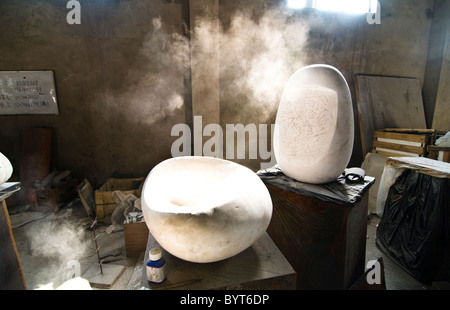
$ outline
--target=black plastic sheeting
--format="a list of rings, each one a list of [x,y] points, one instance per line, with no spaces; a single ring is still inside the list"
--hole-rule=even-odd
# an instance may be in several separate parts
[[[450,178],[438,178],[412,170],[406,170],[396,181],[389,190],[383,214],[378,226],[376,243],[380,249],[416,279],[426,284],[430,284],[434,281],[450,281],[450,207],[449,203],[450,187]]]
[[[338,177],[337,181],[319,185],[300,182],[292,178],[285,175],[281,170],[277,164],[275,166],[267,169],[258,171],[257,174],[263,182],[291,192],[328,202],[336,204],[350,207],[360,201],[362,196],[375,182],[375,178],[366,175],[359,183],[352,182],[348,182],[344,174]]]

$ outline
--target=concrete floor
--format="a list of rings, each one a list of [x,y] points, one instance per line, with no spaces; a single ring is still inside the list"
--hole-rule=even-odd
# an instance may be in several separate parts
[[[56,289],[76,273],[82,275],[94,264],[98,262],[93,239],[93,232],[86,229],[89,225],[84,219],[82,205],[75,203],[54,214],[48,214],[25,212],[10,214],[15,240],[28,289]],[[98,236],[97,242],[100,247],[99,254],[112,264],[124,266],[124,270],[115,283],[108,289],[115,290],[133,289],[133,275],[135,268],[140,268],[144,257],[126,257],[123,230],[107,234],[108,225],[104,224],[95,229]],[[383,256],[386,285],[387,290],[429,290],[433,288],[416,280],[386,256],[376,247],[375,242],[376,228],[380,218],[375,215],[370,215],[368,220],[366,262]],[[25,213],[31,219],[23,219]]]
[[[91,223],[86,220],[81,204],[77,203],[65,208],[56,213],[47,214],[29,211],[22,213],[10,215],[13,232],[27,288],[32,290],[41,289],[56,289],[69,279],[78,276],[82,276],[94,265],[98,265],[98,260],[94,238],[94,231],[88,229]],[[108,265],[114,264],[125,267],[121,274],[109,289],[114,290],[126,290],[139,257],[126,257],[124,234],[122,230],[111,233],[107,233],[108,224],[99,223],[95,229],[100,257]],[[25,213],[31,219],[21,219]],[[14,228],[15,222],[18,227]]]
[[[405,271],[396,263],[384,254],[376,245],[376,232],[377,226],[380,220],[379,216],[370,214],[368,218],[366,249],[366,262],[382,257],[383,259],[386,287],[387,290],[429,290],[433,287],[424,284],[414,278]]]

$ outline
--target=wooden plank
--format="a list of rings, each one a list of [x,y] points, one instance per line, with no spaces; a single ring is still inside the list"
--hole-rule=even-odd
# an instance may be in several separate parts
[[[428,158],[445,162],[450,162],[450,147],[441,147],[433,145],[429,145],[428,148]]]
[[[424,111],[420,81],[414,78],[410,78],[379,76],[356,75],[355,79],[360,130],[361,134],[362,150],[364,155],[372,150],[373,137],[374,131],[386,128],[409,128],[426,129],[426,121]]]
[[[383,148],[392,150],[405,152],[410,153],[418,154],[423,156],[425,153],[425,148],[423,147],[418,147],[400,144],[391,143],[376,141],[376,139],[373,143],[374,150],[376,150],[376,148]]]
[[[433,145],[432,145],[428,146],[429,151],[430,150],[437,151],[439,152],[440,151],[448,152],[450,151],[450,147],[444,147]]]
[[[102,264],[102,269],[103,273],[102,274],[98,264],[94,264],[83,274],[82,278],[88,280],[91,286],[96,288],[100,288],[107,289],[112,287],[117,280],[122,274],[125,270],[125,266],[109,264]]]
[[[22,144],[20,166],[20,180],[22,185],[22,189],[19,194],[21,203],[24,204],[29,204],[29,191],[36,180],[41,180],[48,176],[50,169],[52,130],[47,128],[25,128],[22,133]]]
[[[418,155],[417,154],[409,153],[398,153],[386,151],[378,149],[376,149],[371,152],[384,156],[391,157],[407,156],[414,157],[414,156],[418,157]]]
[[[406,133],[423,134],[435,134],[437,131],[434,129],[423,129],[405,128],[384,128],[383,131],[388,132]]]
[[[99,220],[100,219],[106,216],[105,215],[105,214],[103,206],[103,196],[96,193],[95,194],[95,201],[96,207],[95,205],[96,211],[96,216]]]
[[[0,263],[0,290],[20,290],[27,289],[26,283],[24,277],[19,257],[12,230],[9,215],[5,201],[2,199],[2,208],[0,208]]]
[[[94,189],[87,179],[84,179],[82,183],[78,185],[77,189],[78,195],[86,211],[87,216],[90,217],[94,217],[95,215],[95,206],[94,193]]]
[[[374,138],[384,138],[398,140],[410,141],[415,142],[419,142],[423,143],[427,141],[427,139],[425,135],[407,134],[390,132],[376,131],[374,133]]]
[[[444,131],[450,131],[450,102],[449,98],[450,78],[450,29],[449,31],[450,26],[446,26],[447,29],[442,29],[445,33],[444,46],[442,54],[442,62],[440,72],[439,83],[437,91],[434,112],[432,127],[437,130]],[[441,1],[441,3],[446,3],[447,9],[449,6],[448,1]],[[448,21],[446,25],[449,25]]]
[[[441,178],[450,178],[450,163],[439,161],[424,157],[410,158],[412,157],[391,157],[387,159],[386,164],[394,167],[398,169],[404,169],[417,170],[422,173],[430,175],[434,177]]]
[[[373,117],[373,112],[371,109],[372,105],[371,102],[370,93],[366,90],[369,88],[367,80],[357,76],[355,78],[355,87],[357,103],[358,116],[360,131],[361,141],[363,156],[365,156],[372,148],[373,132],[375,131]]]

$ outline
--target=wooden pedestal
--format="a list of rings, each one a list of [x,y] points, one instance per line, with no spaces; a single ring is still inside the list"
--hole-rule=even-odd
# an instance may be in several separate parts
[[[367,176],[364,184],[354,185],[347,185],[343,180],[331,185],[319,186],[301,183],[291,179],[286,182],[276,182],[280,178],[287,178],[285,175],[273,176],[269,181],[262,178],[268,188],[272,198],[274,207],[272,219],[267,232],[277,246],[297,273],[297,289],[348,289],[365,273],[365,258],[368,208],[368,190],[375,180]],[[301,185],[300,192],[295,188],[294,184]]]

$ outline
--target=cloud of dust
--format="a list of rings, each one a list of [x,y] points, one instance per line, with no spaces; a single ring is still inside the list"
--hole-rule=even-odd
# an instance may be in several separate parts
[[[141,49],[124,80],[125,89],[109,89],[106,96],[108,101],[121,103],[126,107],[126,111],[131,111],[127,117],[133,119],[137,122],[144,119],[147,124],[152,124],[157,121],[173,114],[174,111],[183,107],[184,103],[184,92],[183,77],[189,65],[189,38],[178,33],[168,33],[160,17],[152,20],[153,30],[146,35]]]
[[[44,221],[38,221],[25,231],[29,244],[29,250],[33,259],[37,261],[45,261],[48,265],[36,277],[35,281],[40,282],[35,285],[45,285],[51,282],[58,285],[68,280],[68,275],[72,270],[69,269],[68,262],[73,261],[82,260],[91,252],[95,253],[92,239],[86,237],[85,228],[73,219],[71,209],[55,214],[53,214]]]
[[[140,115],[147,115],[146,122],[151,123],[168,116],[184,105],[184,90],[183,78],[191,64],[202,62],[202,68],[214,70],[220,69],[220,85],[221,103],[226,111],[228,103],[241,105],[245,105],[247,110],[259,114],[263,122],[277,109],[285,85],[290,76],[303,65],[302,49],[307,39],[308,28],[304,21],[292,18],[289,13],[278,10],[269,10],[259,18],[252,17],[249,13],[239,11],[232,15],[229,25],[225,26],[217,19],[199,18],[192,29],[191,41],[184,35],[168,32],[161,18],[153,18],[153,30],[146,37],[139,55],[140,60],[130,69],[128,89],[119,95],[131,110],[140,111]],[[208,85],[207,78],[202,86],[206,91],[218,85]],[[208,55],[218,53],[219,64],[215,63],[217,59]],[[192,57],[190,44],[195,47]]]
[[[221,31],[220,54],[221,80],[222,104],[226,105],[228,100],[235,101],[245,97],[251,113],[258,113],[261,121],[267,120],[276,110],[288,79],[295,71],[304,66],[304,59],[302,51],[307,39],[308,28],[304,21],[292,18],[288,13],[277,10],[270,10],[257,20],[251,19],[247,13],[237,12],[231,20],[229,28]]]

